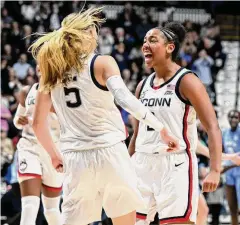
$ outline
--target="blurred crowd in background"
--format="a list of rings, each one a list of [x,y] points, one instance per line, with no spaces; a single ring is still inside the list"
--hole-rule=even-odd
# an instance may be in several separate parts
[[[62,19],[71,12],[77,12],[81,10],[83,2],[74,1],[72,2],[59,2],[18,1],[14,2],[2,2],[1,9],[1,93],[1,176],[1,194],[5,195],[12,189],[17,189],[16,166],[14,158],[14,153],[16,150],[16,144],[21,136],[21,132],[15,128],[12,121],[18,105],[19,95],[19,91],[26,85],[31,85],[39,81],[36,72],[36,64],[28,49],[35,37],[32,33],[38,33],[47,32],[59,29]],[[145,35],[148,30],[157,26],[162,26],[166,23],[159,20],[152,20],[151,11],[145,8],[141,14],[135,9],[131,3],[126,3],[114,2],[122,5],[122,9],[115,17],[115,19],[110,19],[105,15],[108,20],[102,27],[100,31],[98,53],[112,55],[116,60],[118,64],[123,78],[128,88],[134,93],[137,85],[141,80],[153,72],[144,66],[143,57],[141,51],[141,46]],[[219,25],[212,19],[203,24],[195,23],[187,19],[183,23],[187,31],[187,35],[179,54],[178,63],[183,66],[196,72],[206,87],[212,102],[214,106],[217,106],[215,86],[216,76],[220,70],[224,68],[227,56],[223,49],[221,38]],[[7,199],[13,199],[10,205],[2,205],[2,209],[11,210],[7,216],[12,217],[19,214],[21,208],[19,196],[19,190],[9,195]],[[210,196],[213,205],[216,203],[221,205],[221,213],[227,214],[228,210],[224,195],[224,191],[221,184],[219,190],[220,194],[217,200]],[[121,109],[123,119],[129,130],[130,136],[132,132],[131,118],[127,112]],[[200,177],[202,179],[208,165],[208,160],[204,157],[199,157],[201,167],[206,169],[201,169],[202,173]],[[207,146],[207,138],[203,128],[199,124],[199,137]],[[42,221],[37,224],[44,224]]]

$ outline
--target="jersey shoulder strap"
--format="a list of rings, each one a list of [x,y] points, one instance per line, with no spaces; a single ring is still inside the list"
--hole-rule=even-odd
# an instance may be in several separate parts
[[[155,73],[152,73],[152,74],[145,78],[143,81],[139,94],[139,99],[141,95],[144,91],[146,89],[149,87],[150,87],[150,82]]]
[[[183,77],[188,74],[191,73],[197,76],[198,78],[197,74],[188,69],[184,68],[176,75],[176,77],[174,79],[175,86],[175,90],[177,97],[178,95],[179,100],[181,100],[184,104],[191,105],[190,101],[185,99],[184,99],[180,93],[180,84]]]

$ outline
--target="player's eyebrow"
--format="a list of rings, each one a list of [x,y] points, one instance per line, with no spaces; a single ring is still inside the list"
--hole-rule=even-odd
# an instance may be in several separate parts
[[[155,35],[150,35],[149,37],[145,36],[144,38],[144,42],[147,38],[149,39],[153,38],[157,38],[157,36]]]

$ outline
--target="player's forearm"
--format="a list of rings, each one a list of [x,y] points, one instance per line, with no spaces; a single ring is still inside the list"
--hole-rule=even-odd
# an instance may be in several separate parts
[[[198,144],[196,153],[204,156],[208,158],[210,158],[209,149],[205,146],[199,141]],[[221,156],[221,160],[232,160],[233,157],[232,154],[228,154],[222,153]]]
[[[209,139],[208,143],[209,147],[210,159],[210,169],[214,171],[219,172],[221,171],[221,167],[222,149],[222,141],[221,132],[217,124],[215,127],[213,127],[207,131]]]
[[[233,158],[232,154],[228,154],[222,153],[222,160],[232,160],[232,156]]]
[[[128,149],[130,156],[131,156],[135,153],[135,149],[136,137],[133,135],[131,139],[129,144]]]
[[[57,153],[56,147],[54,143],[50,134],[50,132],[48,128],[47,122],[43,122],[41,123],[37,122],[33,122],[33,124],[32,126],[35,134],[39,142],[42,146],[49,154],[51,158],[52,158],[56,157]]]
[[[164,127],[162,123],[151,113],[149,109],[142,104],[128,89],[125,85],[121,77],[119,76],[111,76],[107,81],[107,85],[108,89],[113,95],[118,104],[137,119],[142,122],[151,127],[155,130],[157,131],[161,131]]]
[[[198,142],[196,153],[204,156],[208,158],[210,157],[209,153],[209,149],[205,146],[199,141]]]
[[[18,104],[17,110],[14,117],[13,122],[16,128],[20,130],[21,129],[23,129],[23,126],[18,123],[18,120],[20,116],[24,116],[26,112],[26,108],[24,107],[20,104]]]

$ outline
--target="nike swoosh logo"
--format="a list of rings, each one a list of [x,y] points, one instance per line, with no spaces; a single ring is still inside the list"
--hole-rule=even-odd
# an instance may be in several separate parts
[[[175,164],[175,167],[177,167],[183,164],[185,162],[183,162],[179,164]]]

